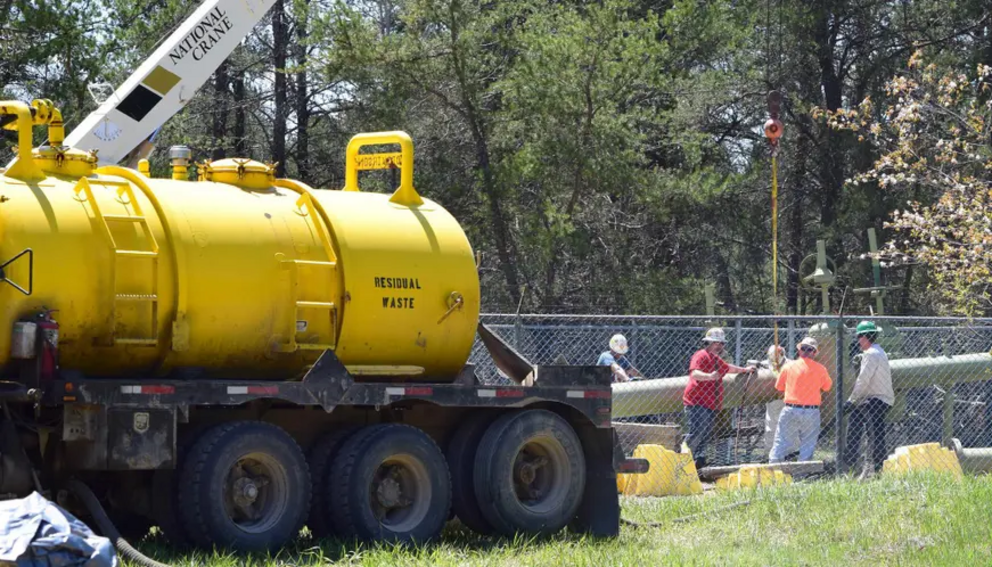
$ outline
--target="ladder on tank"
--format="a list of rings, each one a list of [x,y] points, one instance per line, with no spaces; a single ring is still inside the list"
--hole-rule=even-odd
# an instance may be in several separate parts
[[[74,188],[76,199],[82,202],[89,202],[111,248],[110,271],[110,288],[113,295],[111,316],[113,328],[112,336],[114,345],[155,346],[159,345],[158,328],[159,315],[158,278],[159,247],[130,183],[118,180],[81,178]],[[119,293],[117,289],[117,276],[118,260],[122,258],[131,258],[151,262],[151,273],[150,292],[145,294]],[[117,318],[118,305],[124,303],[151,304],[151,331],[145,337],[117,337]],[[137,224],[141,229],[149,249],[145,250],[119,248],[110,228],[110,223]],[[103,214],[93,191],[92,185],[115,187],[118,201],[134,210],[134,214],[130,215]]]
[[[336,350],[338,305],[331,301],[304,300],[299,298],[300,268],[319,269],[330,271],[332,279],[337,266],[336,256],[331,245],[330,237],[308,191],[302,188],[300,184],[293,183],[286,180],[280,180],[284,186],[289,186],[301,193],[296,203],[298,214],[305,219],[309,218],[320,241],[328,260],[324,261],[316,260],[282,259],[283,266],[290,270],[290,278],[292,326],[288,342],[275,345],[278,352],[294,352],[298,350]],[[296,335],[306,330],[299,328],[299,313],[301,309],[325,310],[329,312],[330,330],[330,342],[320,343],[304,343],[296,341]]]

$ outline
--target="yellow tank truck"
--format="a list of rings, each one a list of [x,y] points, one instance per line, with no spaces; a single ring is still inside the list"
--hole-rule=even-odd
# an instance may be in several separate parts
[[[151,178],[145,161],[137,169],[99,164],[94,153],[65,146],[61,115],[48,100],[0,102],[0,123],[18,136],[17,156],[0,178],[0,472],[0,494],[23,495],[35,489],[54,495],[76,486],[87,506],[107,509],[114,525],[133,537],[157,524],[173,542],[247,550],[273,550],[288,543],[305,524],[318,536],[356,537],[367,540],[422,541],[433,539],[452,516],[481,533],[553,533],[568,525],[604,536],[618,533],[617,472],[643,471],[644,461],[623,459],[611,427],[611,388],[607,367],[534,367],[479,323],[480,286],[472,248],[458,222],[442,206],[418,194],[413,183],[413,142],[402,132],[358,134],[348,144],[344,188],[320,191],[296,180],[275,178],[273,166],[238,157],[201,164],[197,180],[188,180],[189,150],[172,147],[172,178]],[[468,360],[477,332],[512,386],[479,385]],[[360,171],[398,167],[401,184],[391,196],[359,190]],[[48,127],[48,144],[32,148],[32,127]],[[398,145],[396,153],[362,154],[364,145]],[[78,500],[62,499],[62,504],[79,509]]]

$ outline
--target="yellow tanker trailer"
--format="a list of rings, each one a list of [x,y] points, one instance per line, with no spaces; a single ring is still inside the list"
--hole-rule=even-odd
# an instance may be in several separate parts
[[[175,369],[199,369],[206,375],[251,378],[292,377],[328,348],[355,374],[400,374],[418,379],[445,380],[456,376],[470,355],[479,313],[479,283],[471,247],[461,227],[444,208],[416,194],[412,181],[412,142],[401,132],[356,136],[349,147],[348,185],[341,191],[316,191],[300,182],[274,178],[273,167],[249,160],[229,159],[207,164],[203,181],[154,179],[121,167],[94,168],[95,158],[81,151],[34,150],[32,157],[22,156],[0,184],[0,258],[9,259],[29,250],[5,269],[6,280],[33,285],[30,296],[10,285],[0,287],[0,344],[10,344],[15,320],[44,306],[58,310],[59,352],[64,366],[98,376],[164,375]],[[393,196],[358,191],[357,170],[376,167],[376,155],[354,159],[361,145],[398,142],[404,151],[384,157],[401,168],[401,186]],[[10,350],[0,350],[0,368],[10,362]],[[49,132],[55,146],[61,142],[58,132]]]
[[[569,524],[604,536],[618,532],[616,471],[643,471],[644,461],[624,460],[612,441],[609,372],[603,367],[534,367],[479,323],[480,289],[472,248],[457,221],[443,207],[419,195],[413,185],[413,143],[404,132],[361,134],[350,140],[346,157],[346,184],[342,190],[315,190],[298,181],[275,178],[272,166],[244,158],[201,164],[196,181],[187,181],[188,150],[173,151],[173,179],[152,178],[145,167],[97,166],[93,153],[63,146],[62,116],[48,101],[0,102],[0,123],[18,134],[17,158],[0,178],[0,430],[0,494],[24,494],[49,482],[73,490],[108,535],[116,529],[98,513],[101,501],[130,533],[158,525],[171,540],[248,550],[279,548],[307,524],[314,534],[405,541],[435,538],[451,513],[477,532],[552,533]],[[512,385],[479,385],[467,362],[477,331]],[[358,191],[359,171],[399,167],[400,187],[391,195]],[[48,145],[32,148],[32,126],[48,125]],[[364,145],[400,145],[399,153],[362,154]]]

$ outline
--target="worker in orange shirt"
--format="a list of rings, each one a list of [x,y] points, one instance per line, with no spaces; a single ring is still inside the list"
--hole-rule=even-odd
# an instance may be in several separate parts
[[[777,390],[784,392],[785,406],[780,414],[773,445],[770,454],[770,463],[782,462],[787,455],[799,447],[801,461],[811,460],[820,432],[820,415],[821,393],[829,391],[832,385],[832,381],[825,367],[814,360],[818,350],[818,343],[811,337],[806,337],[797,346],[799,358],[785,365],[781,371],[775,386]]]

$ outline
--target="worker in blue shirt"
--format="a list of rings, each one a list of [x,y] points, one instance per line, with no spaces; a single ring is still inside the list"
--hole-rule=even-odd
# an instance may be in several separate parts
[[[627,339],[621,334],[616,334],[609,340],[609,350],[602,353],[597,361],[597,365],[610,366],[613,373],[613,382],[629,382],[632,377],[640,377],[641,375],[637,370],[624,355],[628,352],[628,346]]]

